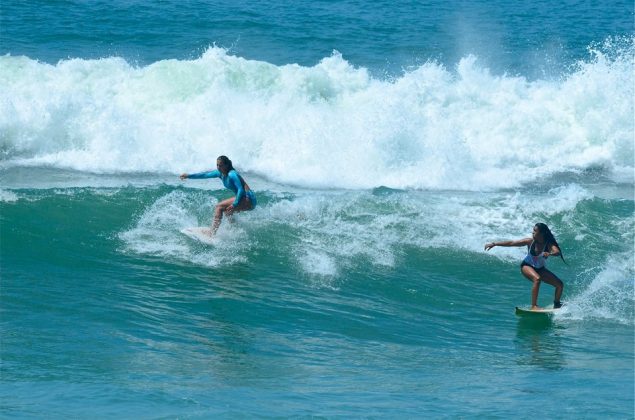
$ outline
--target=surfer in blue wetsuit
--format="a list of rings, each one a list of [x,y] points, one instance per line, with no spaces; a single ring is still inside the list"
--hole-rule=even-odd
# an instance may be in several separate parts
[[[233,167],[231,160],[225,156],[219,156],[217,159],[217,170],[206,171],[194,174],[190,174],[184,173],[180,175],[180,180],[192,179],[220,178],[226,188],[230,189],[236,194],[234,198],[229,198],[218,203],[215,208],[214,217],[211,232],[213,236],[219,228],[223,215],[231,216],[235,212],[250,210],[254,209],[257,203],[255,195],[248,185]]]
[[[538,295],[541,282],[545,282],[555,287],[554,308],[558,308],[562,306],[560,300],[564,286],[562,281],[554,274],[546,268],[546,259],[551,256],[559,256],[564,260],[559,246],[554,236],[546,224],[542,223],[537,223],[533,229],[532,238],[528,238],[498,242],[492,242],[485,245],[485,250],[488,251],[496,246],[512,247],[527,246],[528,250],[527,254],[521,263],[521,272],[528,280],[532,281],[531,308],[533,310],[540,309],[537,304]]]

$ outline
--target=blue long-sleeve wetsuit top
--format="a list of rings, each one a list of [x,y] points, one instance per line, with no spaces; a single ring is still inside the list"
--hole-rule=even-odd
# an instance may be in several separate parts
[[[220,178],[226,188],[232,190],[236,195],[233,206],[237,206],[242,199],[246,194],[240,177],[236,171],[231,169],[225,177],[219,170],[207,171],[189,175],[186,178],[195,179],[216,178]]]

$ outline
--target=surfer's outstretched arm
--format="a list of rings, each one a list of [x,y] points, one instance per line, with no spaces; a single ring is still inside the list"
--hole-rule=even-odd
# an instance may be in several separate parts
[[[182,173],[180,176],[181,181],[182,180],[187,179],[198,179],[215,178],[219,178],[221,174],[220,175],[220,171],[216,170],[212,170],[210,171],[206,171],[193,174]]]
[[[511,247],[517,247],[530,245],[532,241],[532,238],[524,238],[519,240],[512,240],[496,242],[493,242],[485,244],[485,250],[488,251],[496,246]]]

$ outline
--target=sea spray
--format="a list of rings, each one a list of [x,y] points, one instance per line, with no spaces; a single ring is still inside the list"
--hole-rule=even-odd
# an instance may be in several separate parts
[[[131,172],[154,172],[177,173],[211,168],[217,155],[229,155],[240,168],[276,182],[308,187],[369,188],[373,187],[482,190],[515,187],[557,174],[603,168],[610,176],[633,172],[633,75],[632,42],[615,53],[594,51],[592,57],[558,80],[528,80],[520,76],[494,76],[473,56],[464,57],[453,70],[430,62],[391,80],[372,78],[366,69],[354,67],[336,52],[312,68],[295,65],[278,66],[233,56],[221,48],[211,48],[196,60],[167,60],[136,68],[118,58],[61,61],[56,65],[45,64],[23,57],[0,56],[0,124],[2,160],[11,165],[43,165],[102,173]]]

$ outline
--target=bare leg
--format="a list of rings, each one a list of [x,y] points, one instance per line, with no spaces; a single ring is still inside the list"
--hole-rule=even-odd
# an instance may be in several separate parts
[[[229,208],[233,203],[236,197],[233,197],[222,201],[217,204],[215,208],[213,221],[211,230],[212,236],[215,235],[221,223],[224,213],[229,219],[233,213],[248,210],[250,210],[254,207],[248,197],[243,198],[240,203],[230,211]]]
[[[555,287],[554,301],[559,303],[563,290],[564,286],[562,281],[554,274],[545,268],[546,269],[541,270],[541,280]]]
[[[224,214],[229,206],[233,204],[234,198],[229,198],[218,203],[215,208],[214,214],[211,231],[212,236],[215,235],[221,223]]]
[[[531,308],[532,310],[536,309],[540,309],[537,304],[537,300],[539,292],[540,287],[541,277],[539,273],[532,267],[525,265],[520,268],[522,273],[528,280],[532,281],[531,304]]]

